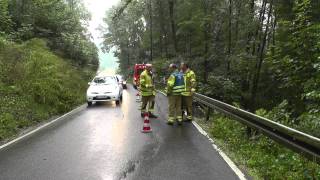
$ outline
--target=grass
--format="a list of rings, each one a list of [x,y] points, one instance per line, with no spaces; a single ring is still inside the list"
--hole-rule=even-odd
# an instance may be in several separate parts
[[[246,134],[246,127],[238,122],[222,115],[218,114],[214,114],[208,122],[202,119],[198,119],[196,120],[208,133],[215,141],[215,142],[242,170],[246,171],[249,175],[255,179],[290,179],[294,180],[301,179],[320,179],[320,165],[319,165],[308,160],[296,153],[278,144],[269,138],[259,133],[255,138],[248,138]]]

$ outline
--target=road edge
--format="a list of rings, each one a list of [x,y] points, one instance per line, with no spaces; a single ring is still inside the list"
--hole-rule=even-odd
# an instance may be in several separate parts
[[[230,167],[239,178],[241,180],[247,180],[245,175],[242,172],[228,156],[215,144],[213,139],[210,137],[206,131],[202,129],[202,128],[199,124],[194,121],[192,121],[192,123],[196,128],[203,136],[207,137],[209,141],[210,141],[212,146],[219,154]]]
[[[199,124],[194,121],[192,121],[192,123],[197,130],[204,136],[207,137],[210,142],[212,146],[224,160],[233,171],[238,177],[241,180],[247,180],[246,176],[243,173],[235,164],[219,147],[215,144],[213,139],[210,137],[206,131],[202,129],[202,128]],[[157,90],[157,92],[165,96],[168,96],[165,93],[159,90]]]
[[[53,124],[57,122],[73,115],[83,110],[86,106],[85,104],[82,105],[65,114],[44,124],[28,132],[17,137],[2,145],[0,145],[0,151],[16,143],[17,143],[22,140],[30,136],[47,127],[48,127]]]

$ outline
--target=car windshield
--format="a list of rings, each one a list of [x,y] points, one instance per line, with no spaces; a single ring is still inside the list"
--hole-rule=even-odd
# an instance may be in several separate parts
[[[97,77],[92,81],[96,84],[112,84],[116,83],[114,78],[112,77]]]

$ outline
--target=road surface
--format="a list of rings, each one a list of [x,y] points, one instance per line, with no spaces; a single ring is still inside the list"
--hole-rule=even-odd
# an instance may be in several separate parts
[[[120,180],[124,179],[145,180],[206,180],[210,179],[223,180],[239,179],[228,165],[212,147],[211,143],[190,123],[184,123],[183,127],[166,125],[166,99],[160,93],[157,98],[158,119],[151,119],[152,133],[148,134],[141,133],[143,121],[138,110],[138,104],[135,100],[135,90],[131,87],[124,92],[123,102],[119,107],[111,102],[86,108],[71,117],[58,122],[7,148],[0,151],[0,180],[107,180],[111,179]]]

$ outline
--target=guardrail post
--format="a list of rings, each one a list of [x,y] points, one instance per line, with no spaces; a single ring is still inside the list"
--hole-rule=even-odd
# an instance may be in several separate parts
[[[210,107],[206,107],[209,108],[207,110],[206,117],[206,121],[209,121],[210,120],[211,108]]]

